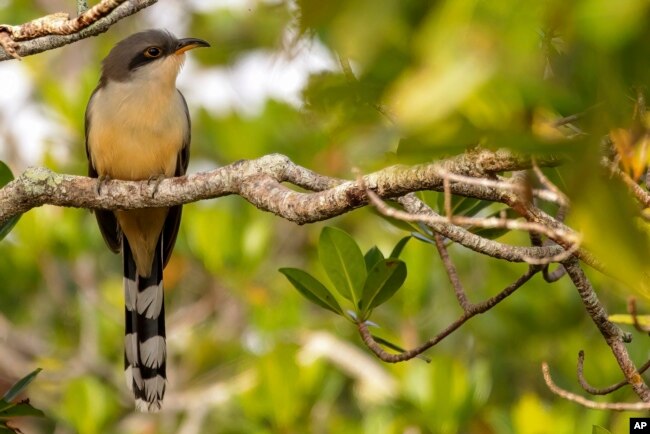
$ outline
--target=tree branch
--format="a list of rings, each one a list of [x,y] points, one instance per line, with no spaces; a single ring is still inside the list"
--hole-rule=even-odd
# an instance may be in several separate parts
[[[435,336],[420,346],[397,354],[387,352],[378,344],[369,331],[365,322],[358,322],[357,327],[364,344],[379,358],[383,361],[391,363],[396,363],[408,360],[418,356],[427,350],[436,345],[450,335],[467,321],[478,314],[488,311],[514,292],[534,276],[541,268],[535,265],[531,265],[527,271],[518,279],[496,295],[480,303],[470,303],[467,307],[463,307],[463,314],[456,320]]]
[[[487,239],[473,233],[459,226],[454,225],[450,223],[434,221],[432,220],[425,224],[433,231],[440,234],[449,239],[460,244],[469,249],[488,256],[513,262],[525,262],[531,258],[542,259],[564,254],[565,250],[558,245],[538,247],[526,247],[514,246]],[[408,194],[398,199],[398,201],[408,213],[416,215],[425,215],[437,216],[438,214],[412,194]]]
[[[642,206],[646,208],[650,207],[650,193],[644,190],[626,173],[610,162],[606,159],[603,159],[603,164],[610,170],[612,174],[617,176],[626,186]]]
[[[410,166],[393,166],[365,176],[362,183],[328,178],[296,165],[283,155],[273,154],[254,160],[243,160],[215,170],[161,181],[154,196],[154,186],[144,181],[126,181],[112,180],[102,184],[101,194],[97,193],[97,180],[79,176],[57,174],[45,168],[29,168],[23,174],[0,190],[0,225],[12,217],[44,204],[93,209],[132,209],[136,208],[170,206],[233,194],[238,194],[257,207],[299,224],[325,220],[365,205],[368,201],[364,185],[376,192],[382,198],[397,197],[416,190],[442,190],[443,179],[436,173],[441,165],[449,172],[464,174],[478,174],[487,171],[510,171],[530,167],[530,160],[504,151],[478,150],[433,163]],[[488,200],[494,200],[495,192],[486,188],[452,184],[454,194],[470,194]],[[318,192],[312,193],[297,192],[281,184],[286,181]]]
[[[582,388],[587,392],[594,395],[607,395],[629,384],[627,380],[623,380],[610,386],[603,388],[595,388],[589,384],[584,375],[584,351],[580,350],[578,355],[577,370],[577,374],[578,380]],[[650,360],[647,360],[639,369],[639,373],[641,374],[650,368]]]
[[[507,219],[508,218],[484,217],[473,217],[457,216],[451,215],[451,211],[447,211],[447,216],[443,217],[435,214],[428,215],[420,214],[412,214],[395,209],[388,206],[382,201],[378,197],[372,190],[367,190],[366,193],[370,201],[382,215],[395,218],[405,222],[417,222],[424,223],[430,227],[438,223],[448,223],[457,225],[483,227],[484,228],[503,228],[511,230],[522,230],[545,235],[549,237],[562,239],[573,244],[571,248],[555,257],[547,259],[542,262],[536,258],[527,258],[524,262],[533,263],[546,264],[550,262],[554,262],[561,261],[565,259],[578,249],[580,241],[579,235],[572,231],[568,232],[560,229],[556,230],[550,230],[545,226],[540,224]],[[442,187],[448,187],[445,182]]]
[[[607,313],[598,298],[591,284],[580,266],[577,258],[573,257],[563,262],[564,267],[577,289],[587,312],[610,348],[617,362],[627,381],[643,402],[650,402],[650,390],[639,373],[634,364],[630,358],[624,343],[630,341],[631,337],[623,332],[608,319]]]
[[[435,244],[442,261],[444,265],[449,279],[454,289],[454,293],[461,308],[466,312],[472,307],[472,305],[468,298],[457,271],[456,267],[450,257],[442,236],[437,233],[434,236]]]
[[[528,221],[544,225],[553,230],[568,231],[572,230],[559,220],[549,215],[529,201],[521,200],[515,195],[504,195],[503,202],[515,210]],[[595,258],[591,253],[584,249],[577,249],[574,254],[578,258],[599,271],[606,273],[607,271],[605,265]],[[562,246],[566,250],[570,250],[574,246],[567,243],[558,237],[554,241]]]
[[[632,403],[606,403],[593,401],[576,394],[567,391],[556,385],[551,377],[548,364],[544,362],[542,365],[542,370],[545,382],[548,387],[554,394],[571,401],[575,402],[588,408],[603,410],[632,411],[641,411],[650,409],[650,403],[646,402]]]
[[[102,0],[101,2],[71,20],[67,13],[56,13],[42,17],[21,25],[0,25],[0,61],[28,56],[63,46],[91,36],[95,36],[107,31],[113,24],[153,4],[158,0]]]

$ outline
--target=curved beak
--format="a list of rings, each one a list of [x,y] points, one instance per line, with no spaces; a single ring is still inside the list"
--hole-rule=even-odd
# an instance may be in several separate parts
[[[210,47],[209,43],[201,39],[195,38],[183,38],[178,40],[177,46],[174,54],[178,55],[183,53],[189,50],[200,47]]]

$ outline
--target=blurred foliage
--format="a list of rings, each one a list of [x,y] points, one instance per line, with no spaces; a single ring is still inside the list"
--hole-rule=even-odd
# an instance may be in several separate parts
[[[575,358],[579,349],[586,349],[585,375],[596,387],[621,380],[620,371],[567,279],[549,285],[538,276],[490,313],[476,317],[426,355],[432,363],[417,360],[395,365],[380,364],[362,345],[350,324],[303,299],[278,270],[283,267],[306,269],[319,281],[327,281],[317,251],[322,224],[299,227],[256,209],[236,196],[186,205],[175,253],[165,272],[168,320],[170,382],[164,411],[156,415],[136,414],[122,377],[123,311],[121,261],[106,249],[90,212],[45,206],[26,213],[0,245],[0,328],[0,386],[11,385],[30,368],[45,368],[28,390],[32,401],[50,420],[23,419],[18,425],[24,432],[91,433],[423,433],[575,433],[597,425],[614,432],[627,432],[629,414],[591,411],[553,396],[543,384],[539,363],[549,361],[559,384],[576,391]],[[624,313],[627,294],[644,294],[642,273],[649,271],[648,225],[638,221],[636,206],[622,186],[603,175],[600,165],[602,137],[611,131],[635,131],[638,93],[647,91],[650,60],[649,4],[644,0],[513,1],[320,0],[227,2],[162,0],[146,11],[121,22],[103,35],[22,60],[20,67],[30,83],[30,105],[59,128],[40,145],[39,163],[61,173],[86,174],[83,125],[85,105],[99,75],[99,63],[114,43],[131,32],[169,21],[164,14],[177,14],[175,33],[207,39],[215,49],[192,52],[193,66],[180,74],[201,73],[208,81],[258,52],[289,60],[301,57],[301,50],[324,46],[334,66],[309,73],[298,104],[269,97],[259,110],[214,110],[187,97],[193,116],[192,171],[279,151],[320,174],[350,178],[354,167],[366,172],[393,164],[429,161],[477,146],[563,154],[565,165],[544,171],[575,203],[568,223],[584,232],[585,242],[616,274],[613,279],[588,271],[602,299],[612,313]],[[409,242],[400,256],[409,268],[404,287],[372,314],[385,339],[407,349],[433,336],[461,313],[433,245]],[[479,256],[456,245],[449,250],[472,301],[486,299],[516,279],[526,267]],[[424,229],[393,226],[370,210],[359,210],[326,223],[349,232],[362,252],[376,248],[385,253],[415,229],[426,240]],[[7,0],[0,3],[2,22],[18,23],[60,10],[75,11],[74,1]],[[630,152],[624,163],[633,175],[641,171],[636,136],[620,133],[616,146]],[[582,112],[575,125],[581,132],[571,141],[560,140],[552,120]],[[4,140],[2,157],[17,175],[27,166],[20,148]],[[499,212],[498,207],[460,198],[451,205],[467,214]],[[628,348],[634,360],[642,361],[648,353],[641,336]],[[527,244],[524,234],[484,233],[512,244]],[[635,400],[633,393],[625,388],[606,399]],[[442,204],[439,193],[421,194],[433,207]],[[14,118],[1,118],[0,134],[8,134]],[[647,310],[647,297],[638,308]],[[258,79],[272,81],[272,73]]]

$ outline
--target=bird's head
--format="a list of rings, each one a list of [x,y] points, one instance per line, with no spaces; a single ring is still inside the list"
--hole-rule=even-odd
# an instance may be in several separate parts
[[[203,40],[195,38],[177,38],[168,31],[159,29],[153,29],[133,34],[117,43],[103,61],[102,82],[113,81],[123,82],[140,80],[168,82],[174,83],[185,58],[185,52],[194,48],[203,47],[210,47],[210,44]]]

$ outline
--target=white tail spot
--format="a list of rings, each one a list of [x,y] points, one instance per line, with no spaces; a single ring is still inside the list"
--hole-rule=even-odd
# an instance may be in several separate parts
[[[153,319],[157,318],[161,311],[163,300],[162,281],[157,285],[152,285],[141,291],[137,294],[136,301],[137,312],[144,315],[146,318]]]
[[[166,355],[166,344],[165,339],[161,336],[155,336],[148,339],[144,342],[140,344],[140,359],[145,366],[152,368],[158,368],[164,363]]]
[[[123,282],[125,302],[126,308],[131,311],[135,310],[137,290],[137,285],[135,281],[128,278],[124,276]]]

